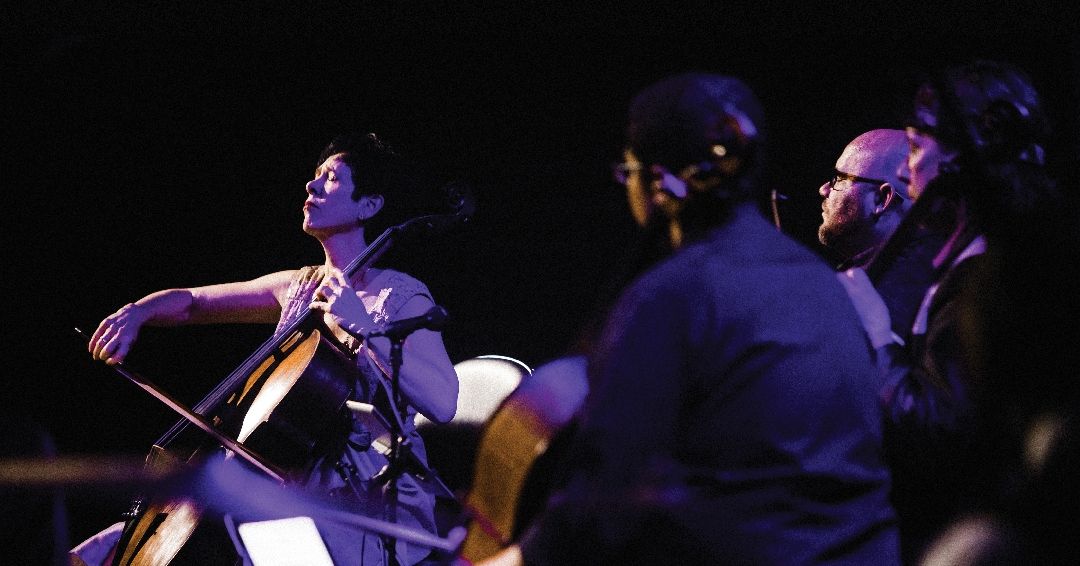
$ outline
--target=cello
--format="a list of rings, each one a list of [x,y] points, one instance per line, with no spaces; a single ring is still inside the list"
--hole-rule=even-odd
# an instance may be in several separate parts
[[[317,456],[327,454],[335,432],[348,425],[344,404],[352,396],[356,370],[353,354],[336,340],[318,313],[308,313],[284,327],[258,349],[189,412],[121,364],[115,367],[121,374],[152,393],[184,417],[156,442],[145,460],[148,469],[159,469],[199,459],[209,452],[225,450],[239,456],[266,477],[283,484],[302,478]],[[135,497],[112,564],[164,564],[198,558],[199,563],[207,563],[212,554],[187,552],[202,539],[214,540],[215,536],[199,537],[205,507],[189,498],[154,495]],[[385,231],[343,270],[348,277],[370,267],[398,237],[420,231],[442,229],[468,219],[462,212],[462,197],[453,214],[433,215],[413,219]],[[211,436],[211,441],[196,441],[192,425]],[[209,547],[233,546],[219,534]],[[235,563],[234,553],[223,558],[222,562]]]

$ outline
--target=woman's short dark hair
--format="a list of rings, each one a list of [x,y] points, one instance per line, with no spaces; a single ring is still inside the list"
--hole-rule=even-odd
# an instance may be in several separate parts
[[[372,133],[351,133],[336,137],[324,149],[319,157],[319,165],[333,155],[341,155],[340,159],[349,167],[355,187],[352,197],[355,201],[366,195],[379,195],[383,197],[383,206],[379,213],[367,221],[369,236],[376,236],[388,228],[399,224],[412,217],[426,213],[431,209],[430,184],[426,182],[417,165],[409,161]]]

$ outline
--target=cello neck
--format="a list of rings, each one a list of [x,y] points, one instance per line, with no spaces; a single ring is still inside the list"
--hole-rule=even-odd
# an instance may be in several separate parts
[[[955,205],[943,183],[931,183],[926,190],[914,203],[884,245],[876,252],[867,265],[866,272],[871,282],[877,285],[892,268],[909,246],[928,230],[940,231],[943,224],[952,225],[955,221]]]

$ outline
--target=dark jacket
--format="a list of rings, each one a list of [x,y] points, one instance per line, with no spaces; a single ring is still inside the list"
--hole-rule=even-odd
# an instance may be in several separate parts
[[[855,311],[832,271],[814,255],[778,232],[750,207],[739,207],[723,226],[648,272],[624,293],[609,320],[590,370],[592,385],[570,453],[570,478],[521,543],[527,564],[891,564],[899,559],[893,512],[888,502],[889,478],[882,454],[877,393],[880,386]]]
[[[881,396],[885,417],[885,443],[888,460],[893,473],[893,502],[899,515],[904,562],[912,563],[958,512],[967,508],[980,492],[988,489],[979,464],[983,452],[973,409],[973,384],[966,364],[961,335],[964,311],[963,294],[986,258],[978,254],[963,259],[943,271],[928,291],[924,316],[917,316],[906,347],[892,345],[879,352],[888,375]]]

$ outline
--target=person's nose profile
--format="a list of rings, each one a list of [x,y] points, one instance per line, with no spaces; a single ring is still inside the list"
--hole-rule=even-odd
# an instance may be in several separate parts
[[[906,158],[898,166],[896,171],[896,175],[898,179],[906,185],[910,184],[910,171]]]

